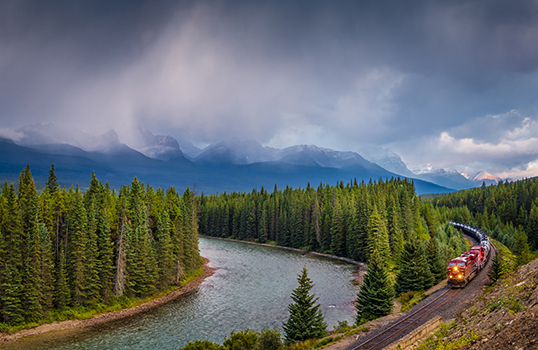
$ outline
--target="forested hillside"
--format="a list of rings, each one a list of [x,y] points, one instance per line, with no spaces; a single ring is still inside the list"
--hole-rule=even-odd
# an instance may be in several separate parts
[[[46,319],[60,314],[90,309],[103,309],[104,305],[122,304],[127,300],[149,296],[168,289],[176,285],[200,268],[201,262],[198,247],[194,194],[188,188],[182,196],[173,188],[156,190],[141,183],[135,177],[130,186],[123,186],[117,191],[99,182],[93,174],[88,190],[84,194],[77,188],[59,188],[53,166],[46,188],[38,194],[29,167],[22,171],[16,191],[14,185],[4,184],[0,198],[0,323],[11,325]]]
[[[200,197],[200,234],[211,236],[263,242],[273,242],[280,245],[332,254],[360,261],[367,261],[371,252],[377,250],[384,261],[394,265],[398,270],[406,241],[417,240],[420,246],[420,251],[425,251],[432,237],[436,256],[441,256],[443,261],[464,249],[461,237],[451,230],[439,226],[447,220],[430,206],[423,203],[416,195],[413,183],[407,180],[393,179],[385,181],[381,179],[377,182],[345,184],[341,181],[337,186],[321,185],[315,188],[309,185],[305,188],[293,189],[287,186],[283,191],[275,188],[272,194],[262,188],[260,192],[255,190],[250,193],[236,193],[206,196]]]

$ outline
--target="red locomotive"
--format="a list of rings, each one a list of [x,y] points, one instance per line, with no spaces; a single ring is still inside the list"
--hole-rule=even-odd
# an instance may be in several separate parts
[[[485,267],[491,248],[490,242],[488,236],[482,231],[472,226],[455,222],[451,222],[452,225],[478,240],[481,244],[478,246],[474,246],[468,251],[458,257],[453,259],[449,262],[447,271],[448,277],[448,285],[452,287],[463,287],[473,278],[477,275],[479,271]]]
[[[463,287],[486,265],[486,256],[484,247],[480,246],[474,246],[467,252],[452,260],[448,264],[448,284],[452,287]]]

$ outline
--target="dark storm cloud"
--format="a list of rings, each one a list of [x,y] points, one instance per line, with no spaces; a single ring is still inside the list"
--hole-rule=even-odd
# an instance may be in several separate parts
[[[427,156],[453,164],[448,158],[462,157],[467,165],[477,161],[462,151],[461,145],[469,139],[482,150],[502,147],[506,155],[521,152],[515,148],[531,143],[533,135],[515,132],[527,121],[537,119],[538,58],[538,1],[339,1],[333,2],[321,1],[98,1],[84,2],[62,1],[5,1],[0,4],[0,128],[21,126],[36,121],[56,121],[101,131],[141,124],[158,133],[168,133],[200,142],[213,142],[230,137],[251,138],[280,147],[298,143],[311,143],[343,150],[356,149],[363,144],[391,145],[406,158],[418,161]],[[426,142],[439,153],[433,155],[415,146],[419,142]],[[535,155],[530,151],[517,158],[524,162]],[[491,164],[507,165],[492,154]]]

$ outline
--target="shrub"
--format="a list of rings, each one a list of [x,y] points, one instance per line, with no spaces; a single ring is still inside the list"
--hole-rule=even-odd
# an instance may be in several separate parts
[[[223,346],[230,350],[252,350],[256,349],[258,338],[258,333],[249,329],[238,332],[232,332],[229,338],[226,338],[224,342],[223,341]]]
[[[256,350],[278,350],[283,348],[283,343],[281,338],[281,334],[279,330],[275,328],[271,330],[269,329],[263,329],[260,333],[258,338]]]
[[[207,340],[199,341],[201,340],[197,340],[193,342],[190,342],[184,347],[177,350],[223,350],[224,348],[220,345],[216,343]]]

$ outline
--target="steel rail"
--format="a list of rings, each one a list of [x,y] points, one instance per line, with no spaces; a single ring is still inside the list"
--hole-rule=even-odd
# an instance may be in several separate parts
[[[403,318],[385,330],[374,337],[362,343],[356,347],[352,348],[352,350],[373,350],[390,340],[408,328],[422,318],[428,315],[440,306],[457,294],[461,289],[453,290],[455,289],[449,289],[430,302],[411,314]]]

